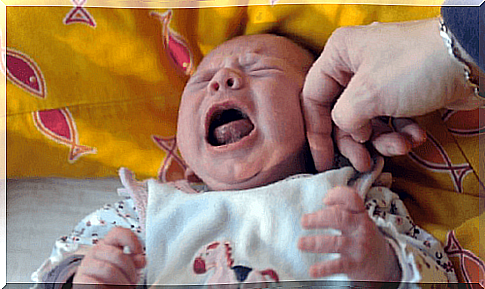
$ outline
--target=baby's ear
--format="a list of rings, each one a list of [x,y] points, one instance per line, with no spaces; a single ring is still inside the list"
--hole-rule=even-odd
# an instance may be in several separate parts
[[[195,173],[191,168],[187,168],[185,171],[185,178],[188,182],[193,183],[201,183],[203,182]]]

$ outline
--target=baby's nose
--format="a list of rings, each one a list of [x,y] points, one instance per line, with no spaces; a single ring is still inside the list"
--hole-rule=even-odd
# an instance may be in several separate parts
[[[243,79],[241,75],[236,71],[232,69],[228,68],[223,68],[215,74],[210,82],[209,87],[210,91],[213,93],[223,90],[236,90],[242,88],[243,84]]]

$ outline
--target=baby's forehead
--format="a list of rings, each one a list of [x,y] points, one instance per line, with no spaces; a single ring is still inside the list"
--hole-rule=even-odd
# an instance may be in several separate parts
[[[306,71],[313,62],[313,56],[307,51],[290,40],[285,37],[265,34],[261,35],[240,36],[225,42],[213,50],[203,59],[199,66],[200,67],[209,67],[216,62],[228,57],[243,58],[251,55],[255,55],[271,57],[281,59],[292,63],[294,66],[301,67]]]
[[[247,55],[254,54],[264,56],[277,56],[272,53],[259,41],[252,40],[252,38],[239,37],[239,38],[228,41],[224,43],[217,47],[208,54],[202,61],[199,66],[209,66],[213,63],[229,57],[237,58],[239,59],[244,57]]]

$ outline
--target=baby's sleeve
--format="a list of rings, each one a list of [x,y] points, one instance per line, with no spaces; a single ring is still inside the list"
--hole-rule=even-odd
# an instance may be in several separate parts
[[[50,257],[32,274],[31,278],[36,284],[35,288],[61,288],[63,284],[72,282],[72,279],[86,252],[109,232],[113,227],[122,227],[130,229],[137,235],[144,247],[144,232],[140,224],[139,211],[131,196],[122,189],[118,192],[123,199],[115,204],[107,204],[100,209],[90,214],[77,224],[71,233],[57,239],[51,253]]]
[[[401,281],[405,283],[409,282],[414,283],[441,283],[448,282],[453,283],[457,282],[456,276],[452,264],[439,241],[430,234],[415,224],[411,218],[403,203],[395,193],[384,187],[372,187],[366,196],[365,203],[369,215],[384,234],[389,243],[393,248],[399,261],[402,273]]]

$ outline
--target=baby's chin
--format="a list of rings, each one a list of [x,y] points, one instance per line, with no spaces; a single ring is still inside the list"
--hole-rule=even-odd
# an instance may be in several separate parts
[[[275,172],[263,172],[259,173],[253,177],[245,180],[232,182],[217,181],[205,181],[206,185],[213,191],[223,191],[244,190],[256,188],[264,186],[269,185],[276,182],[286,178],[293,174],[278,175],[279,172],[273,171]]]
[[[306,143],[303,149],[291,156],[289,156],[277,164],[258,170],[247,172],[245,176],[241,175],[240,178],[234,176],[223,178],[216,176],[209,176],[205,179],[203,179],[204,183],[212,190],[216,191],[239,190],[251,189],[271,184],[295,175],[302,174],[313,174],[317,173],[310,151]],[[329,163],[333,164],[333,149],[332,152],[329,156]]]

